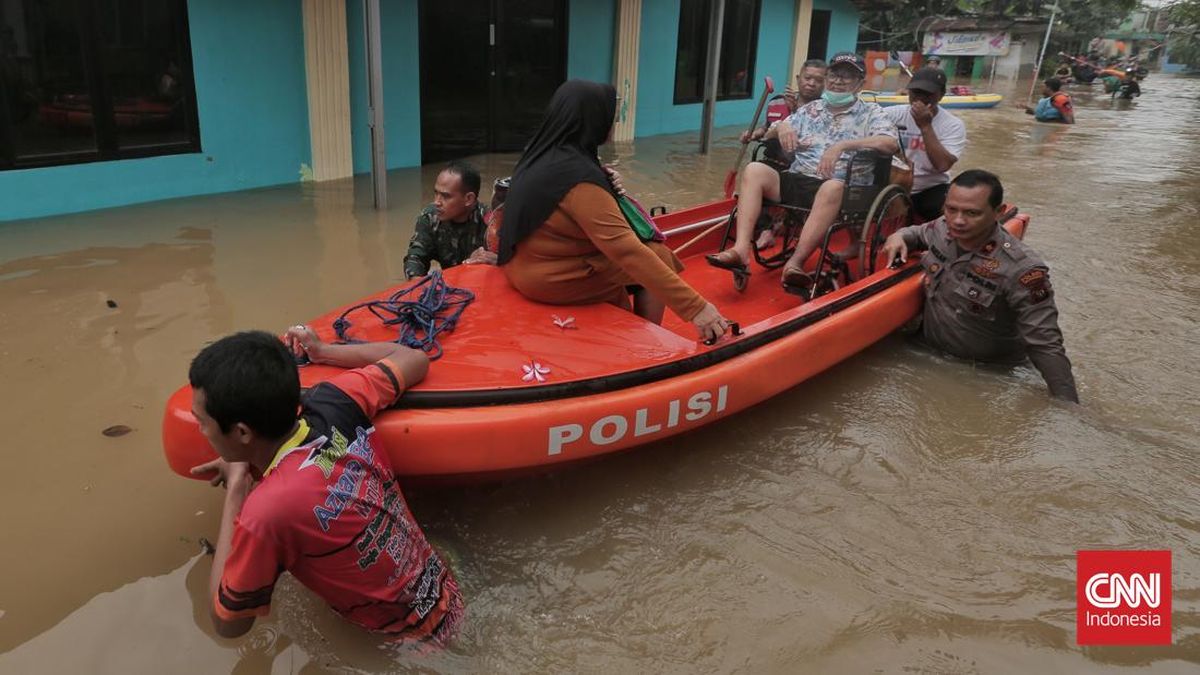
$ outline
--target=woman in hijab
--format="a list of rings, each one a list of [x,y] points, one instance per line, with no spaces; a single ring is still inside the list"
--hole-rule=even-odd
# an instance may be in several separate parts
[[[598,147],[610,138],[616,112],[616,93],[611,85],[572,79],[560,86],[551,100],[544,119],[516,166],[505,206],[505,216],[499,235],[498,261],[514,288],[530,299],[551,304],[569,305],[608,302],[630,310],[630,286],[640,287],[633,291],[633,312],[655,323],[660,323],[665,306],[696,326],[702,339],[717,339],[729,325],[716,309],[677,275],[683,266],[669,248],[655,241],[643,242],[625,219],[610,181],[597,156]]]

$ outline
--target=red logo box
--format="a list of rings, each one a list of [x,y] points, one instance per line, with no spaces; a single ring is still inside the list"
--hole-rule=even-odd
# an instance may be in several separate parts
[[[1082,551],[1077,551],[1077,644],[1082,645],[1171,645],[1171,554],[1169,550],[1145,551]]]

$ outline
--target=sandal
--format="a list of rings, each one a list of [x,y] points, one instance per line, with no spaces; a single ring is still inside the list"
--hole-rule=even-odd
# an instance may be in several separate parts
[[[749,274],[749,269],[747,265],[741,258],[734,249],[727,249],[716,254],[709,254],[704,257],[711,266],[744,274]]]
[[[815,280],[813,276],[799,268],[790,266],[784,267],[781,279],[783,288],[787,293],[800,296],[811,301],[812,292],[815,287]]]

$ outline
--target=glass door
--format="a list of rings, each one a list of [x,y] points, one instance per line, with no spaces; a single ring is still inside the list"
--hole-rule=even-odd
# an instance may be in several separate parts
[[[489,106],[490,54],[489,40],[491,0],[423,0],[420,4],[420,89],[422,156],[426,164],[487,150],[490,142]]]
[[[421,0],[421,75],[422,162],[430,163],[473,154],[521,150],[539,125],[545,108],[556,88],[565,80],[567,27],[565,0]]]

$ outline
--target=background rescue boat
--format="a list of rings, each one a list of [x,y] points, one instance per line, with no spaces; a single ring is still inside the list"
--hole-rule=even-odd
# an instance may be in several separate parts
[[[939,107],[950,109],[992,108],[999,104],[1003,98],[1002,94],[988,93],[961,95],[947,94],[937,103]],[[864,91],[860,93],[861,100],[876,103],[882,107],[905,105],[909,103],[907,94],[895,92],[880,92]]]

